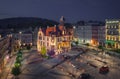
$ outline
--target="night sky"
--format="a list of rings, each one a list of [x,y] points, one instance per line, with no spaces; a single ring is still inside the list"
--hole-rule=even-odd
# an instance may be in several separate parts
[[[0,0],[0,18],[17,17],[37,17],[49,19],[58,21],[61,16],[63,16],[65,17],[67,22],[75,22],[79,20],[101,20],[103,21],[108,18],[113,18],[117,19],[120,18],[120,0]]]

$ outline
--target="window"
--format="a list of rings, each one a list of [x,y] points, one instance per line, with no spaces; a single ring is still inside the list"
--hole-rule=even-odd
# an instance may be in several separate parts
[[[118,39],[120,38],[116,37],[116,41],[120,40]]]
[[[42,41],[40,41],[40,45],[42,45]]]
[[[45,40],[45,37],[43,37],[43,40]]]
[[[60,40],[58,36],[57,40],[59,43]]]
[[[47,43],[47,46],[49,46],[49,43]]]
[[[40,35],[39,39],[42,40],[42,37]]]
[[[114,41],[116,41],[116,37],[114,37]]]
[[[47,36],[47,41],[49,41],[49,38]]]

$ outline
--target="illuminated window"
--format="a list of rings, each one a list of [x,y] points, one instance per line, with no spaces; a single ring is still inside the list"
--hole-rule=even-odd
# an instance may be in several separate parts
[[[64,35],[65,34],[63,30],[62,34]]]
[[[45,40],[45,37],[43,37],[43,40]]]
[[[116,37],[116,41],[120,40],[118,39],[120,38]]]
[[[113,26],[110,27],[113,28]]]
[[[116,37],[114,37],[114,41],[116,41]]]
[[[49,38],[47,38],[47,41],[49,41]]]
[[[110,40],[110,37],[108,37],[108,40]]]
[[[40,35],[39,39],[42,40],[42,37]]]
[[[108,40],[109,40],[109,37],[105,38]]]
[[[57,42],[59,42],[59,36],[57,39]]]

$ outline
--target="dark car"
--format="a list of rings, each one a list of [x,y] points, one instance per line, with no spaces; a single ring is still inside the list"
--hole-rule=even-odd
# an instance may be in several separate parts
[[[69,56],[65,54],[63,55],[62,55],[64,59],[70,59],[72,57],[70,56]]]
[[[105,74],[109,72],[109,67],[107,66],[103,66],[99,69],[99,73]]]
[[[91,79],[91,75],[87,73],[83,73],[77,78],[80,79]]]

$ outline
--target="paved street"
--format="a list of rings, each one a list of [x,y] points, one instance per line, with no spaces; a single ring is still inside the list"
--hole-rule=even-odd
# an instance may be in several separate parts
[[[81,73],[89,73],[93,78],[94,79],[119,79],[120,70],[119,65],[120,60],[117,58],[106,55],[98,54],[94,54],[97,52],[95,51],[89,50],[89,51],[85,53],[80,53],[83,51],[78,51],[74,50],[67,53],[63,53],[53,58],[48,59],[44,58],[42,58],[40,54],[35,50],[31,49],[33,50],[27,51],[23,51],[23,57],[22,66],[21,70],[22,72],[19,76],[20,79],[77,79]],[[108,65],[110,69],[109,73],[105,75],[99,73],[99,68],[104,65]],[[65,55],[70,56],[70,58],[66,59],[61,55]],[[7,78],[8,79],[12,79],[12,74],[11,76],[10,72]]]

